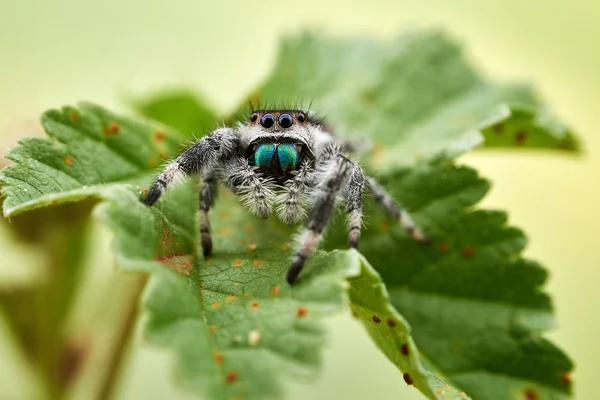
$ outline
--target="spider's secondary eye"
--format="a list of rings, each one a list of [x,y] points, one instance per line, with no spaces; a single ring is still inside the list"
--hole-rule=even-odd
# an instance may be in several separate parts
[[[275,122],[275,119],[272,114],[266,114],[262,116],[261,121],[261,125],[265,128],[269,128],[273,126]]]
[[[281,114],[278,121],[280,126],[283,128],[289,128],[293,123],[293,119],[291,115],[289,114]]]
[[[300,113],[297,115],[297,119],[300,123],[304,123],[306,121],[306,117],[304,113]]]
[[[252,122],[256,122],[258,118],[258,114],[256,113],[252,113],[250,117],[250,118]]]

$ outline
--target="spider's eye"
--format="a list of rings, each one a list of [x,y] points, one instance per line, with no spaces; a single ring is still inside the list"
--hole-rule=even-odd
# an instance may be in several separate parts
[[[269,113],[262,116],[261,121],[261,125],[265,128],[269,128],[273,126],[275,122],[275,119],[272,114]]]
[[[304,123],[306,121],[306,117],[304,113],[300,113],[297,115],[297,119],[300,123]]]
[[[281,114],[278,121],[280,126],[283,128],[289,128],[293,123],[293,119],[291,115],[289,114]]]
[[[251,121],[252,122],[256,122],[258,118],[258,114],[256,113],[252,113],[250,117]]]

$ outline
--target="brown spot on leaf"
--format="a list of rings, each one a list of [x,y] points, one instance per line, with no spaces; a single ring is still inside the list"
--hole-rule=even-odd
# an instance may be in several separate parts
[[[239,374],[235,371],[232,370],[232,371],[227,372],[226,376],[225,377],[225,382],[230,384],[235,382],[238,380],[239,376]]]
[[[502,134],[504,130],[504,125],[501,123],[497,124],[493,127],[493,129],[494,133],[498,134]]]
[[[227,235],[231,232],[232,228],[231,226],[225,226],[225,227],[218,229],[215,232],[216,235],[222,237]]]
[[[395,327],[396,325],[396,321],[394,319],[390,318],[388,318],[386,322],[389,327]]]
[[[120,126],[115,122],[111,122],[103,131],[104,135],[107,137],[118,134],[119,130],[120,132]]]
[[[410,353],[410,349],[408,344],[406,343],[401,346],[401,352],[404,356],[408,356]]]
[[[243,261],[238,259],[237,259],[233,261],[232,266],[238,268],[242,266],[243,265]]]
[[[68,341],[65,345],[60,361],[59,370],[60,380],[62,384],[70,384],[78,374],[89,352],[90,348],[89,344],[82,341]]]
[[[252,233],[254,231],[254,227],[251,225],[250,225],[246,227],[245,232],[248,233]]]
[[[307,315],[308,311],[307,309],[303,307],[299,307],[297,311],[297,315],[299,318],[303,318]]]
[[[72,121],[76,121],[78,120],[80,116],[79,112],[75,111],[74,111],[70,113],[70,117]]]
[[[515,137],[515,141],[517,145],[524,145],[527,138],[527,132],[524,130],[520,130],[516,133]]]
[[[255,260],[251,263],[254,264],[252,265],[259,266],[259,267],[265,264],[265,261],[259,260]]]
[[[216,364],[221,365],[223,362],[223,354],[219,352],[215,351],[213,354],[213,358]]]
[[[474,251],[472,247],[467,246],[462,249],[462,252],[463,256],[469,258],[473,256],[474,255]]]
[[[221,307],[221,303],[217,301],[218,302],[213,303],[211,306],[211,308],[216,309],[220,308]]]
[[[251,303],[250,307],[253,309],[257,309],[261,306],[260,305],[258,302],[255,302]]]
[[[569,386],[572,384],[572,380],[571,375],[567,372],[566,372],[561,375],[561,379],[563,383]]]
[[[404,373],[403,376],[403,378],[407,385],[413,385],[414,382],[412,378],[408,373]]]
[[[449,251],[450,249],[450,247],[448,243],[444,242],[442,242],[439,247],[439,251],[445,253]]]
[[[248,250],[251,251],[255,251],[257,247],[257,245],[253,243],[254,244],[251,244],[248,246]]]
[[[213,325],[210,325],[209,328],[209,332],[211,333],[215,333],[217,331],[217,327]]]
[[[158,164],[156,159],[153,157],[152,157],[148,159],[147,164],[148,167],[152,168],[156,166]]]
[[[279,286],[275,286],[272,290],[272,292],[271,290],[272,295],[276,296],[277,295],[280,293],[280,288]]]
[[[234,296],[230,296],[226,298],[225,301],[227,302],[231,302],[237,299],[238,298]]]
[[[157,142],[162,142],[165,138],[165,132],[161,130],[160,130],[156,132],[155,132],[154,136],[154,140]]]
[[[356,311],[352,310],[352,316],[355,318],[359,318],[359,315]]]
[[[285,251],[289,250],[290,247],[288,246],[290,245],[284,244],[280,246],[281,250]]]
[[[381,320],[377,315],[373,315],[372,318],[372,320],[376,323],[380,323],[381,321]]]
[[[72,165],[74,161],[72,157],[70,156],[66,156],[64,160],[65,165],[71,166]]]
[[[527,400],[539,400],[539,398],[538,394],[535,390],[531,389],[527,389],[524,393],[524,399]]]

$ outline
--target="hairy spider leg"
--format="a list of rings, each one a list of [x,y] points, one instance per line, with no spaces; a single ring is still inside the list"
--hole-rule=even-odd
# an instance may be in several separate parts
[[[343,155],[339,146],[333,143],[325,148],[317,166],[317,171],[320,176],[314,194],[313,203],[305,230],[299,237],[295,255],[287,273],[287,282],[293,284],[303,268],[306,261],[320,242],[335,206],[337,198],[341,190],[346,187],[347,196],[352,198],[347,199],[347,207],[351,212],[349,216],[349,240],[355,247],[358,243],[362,220],[362,200],[357,200],[362,198],[362,172],[355,163]]]
[[[366,181],[367,186],[373,195],[376,201],[381,204],[385,211],[401,224],[410,236],[411,235],[415,240],[426,244],[430,243],[430,239],[418,228],[406,210],[389,195],[385,189],[376,182],[373,178],[369,177]]]
[[[195,175],[215,169],[220,162],[225,159],[231,158],[240,147],[240,142],[238,132],[231,128],[221,128],[214,131],[186,150],[174,161],[169,164],[158,177],[151,187],[147,195],[144,200],[144,205],[151,206],[162,196],[164,192],[187,176]]]
[[[210,231],[210,224],[208,216],[208,213],[214,205],[217,191],[218,182],[213,171],[204,173],[201,185],[199,202],[200,218],[200,227],[201,241],[204,257],[209,257],[212,252],[212,241]]]

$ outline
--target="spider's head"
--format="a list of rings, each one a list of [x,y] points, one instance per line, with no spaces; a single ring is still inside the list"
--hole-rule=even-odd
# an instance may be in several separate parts
[[[301,131],[307,128],[310,122],[309,118],[306,112],[299,110],[258,110],[253,112],[250,116],[249,126],[270,132],[286,132]]]

